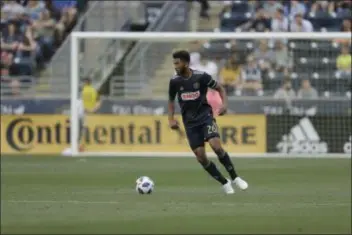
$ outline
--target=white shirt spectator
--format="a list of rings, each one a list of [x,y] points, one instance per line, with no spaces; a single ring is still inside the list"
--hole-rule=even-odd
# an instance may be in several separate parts
[[[296,97],[295,91],[292,89],[287,90],[283,88],[279,88],[276,92],[275,91],[274,98],[279,99],[292,99]]]
[[[201,64],[200,59],[201,57],[199,52],[194,52],[190,53],[190,68],[197,70],[202,70],[200,71],[204,70],[202,65]]]
[[[302,19],[302,21],[301,25],[298,25],[295,20],[291,23],[290,28],[292,32],[313,32],[313,27],[312,23],[308,20],[304,19]]]
[[[208,61],[205,65],[204,67],[204,71],[210,75],[211,75],[214,80],[218,80],[218,68],[217,64],[212,61]]]
[[[276,19],[276,18],[272,20],[271,24],[271,28],[273,32],[287,32],[288,30],[288,19],[285,17],[281,18],[283,19]]]

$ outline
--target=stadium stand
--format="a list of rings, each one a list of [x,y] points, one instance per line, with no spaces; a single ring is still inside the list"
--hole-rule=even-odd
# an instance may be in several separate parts
[[[32,0],[28,1],[1,1],[1,88],[9,87],[16,92],[6,89],[1,89],[2,95],[11,94],[19,95],[21,89],[27,89],[33,87],[36,82],[40,72],[50,60],[74,26],[79,16],[85,9],[86,2],[84,0],[70,1],[55,0],[39,1]]]
[[[351,96],[351,40],[343,41],[337,39],[332,41],[328,40],[247,40],[234,40],[230,41],[216,40],[205,42],[198,51],[203,59],[217,61],[221,71],[226,63],[225,69],[229,71],[233,70],[233,74],[239,74],[233,77],[230,72],[226,72],[227,76],[232,76],[231,89],[229,79],[221,76],[217,77],[226,85],[233,95],[273,95],[281,86],[288,76],[290,77],[293,89],[298,91],[304,81],[308,81],[318,92],[319,96]],[[305,32],[318,31],[339,32],[337,31],[351,32],[351,1],[225,1],[224,6],[220,14],[220,22],[218,28],[213,30],[242,32],[247,31]],[[255,67],[259,68],[262,87],[258,86],[258,92],[245,93],[245,82],[235,81],[242,78],[241,74],[248,72],[248,63],[256,63]],[[237,73],[238,67],[242,67],[242,73]]]

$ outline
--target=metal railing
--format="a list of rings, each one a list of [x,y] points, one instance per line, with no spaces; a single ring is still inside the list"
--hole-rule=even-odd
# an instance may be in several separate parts
[[[164,60],[166,55],[170,53],[177,43],[178,42],[159,43],[161,42],[145,42],[141,39],[133,48],[126,58],[124,65],[123,83],[126,85],[111,86],[111,96],[124,94],[126,96],[130,96],[141,95],[142,90],[149,86],[150,79],[155,75],[155,71],[157,70]],[[150,25],[146,31],[166,32],[175,31],[181,32],[189,30],[189,4],[185,1],[168,1],[164,5],[158,18]],[[115,77],[111,80],[111,84],[121,84],[121,77]]]
[[[135,9],[142,5],[136,1],[129,2],[119,1],[91,1],[90,6],[86,13],[81,18],[72,31],[120,31],[126,23],[128,23],[130,19],[138,17],[139,11]],[[104,71],[106,68],[106,62],[115,63],[121,50],[121,45],[116,43],[116,39],[96,39],[86,40],[82,39],[80,43],[80,74],[85,75],[92,71],[91,69],[99,67],[100,71]],[[51,76],[48,87],[51,88],[51,92],[53,93],[57,92],[59,85],[62,89],[59,90],[69,93],[71,64],[70,59],[70,50],[71,38],[67,36],[67,38],[60,48],[54,56],[48,67],[48,74]],[[95,80],[101,80],[101,73],[95,73]],[[54,78],[62,78],[58,80]]]

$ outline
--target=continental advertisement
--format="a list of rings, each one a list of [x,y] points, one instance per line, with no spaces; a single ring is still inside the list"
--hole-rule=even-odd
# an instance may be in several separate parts
[[[85,146],[85,151],[92,152],[190,152],[187,140],[183,132],[169,130],[167,116],[126,116],[104,115],[93,115],[86,118],[82,141]],[[64,115],[23,115],[19,116],[9,115],[1,115],[1,154],[60,154],[65,148],[69,147],[70,139],[70,122],[68,116]],[[217,122],[221,139],[227,151],[234,153],[264,153],[266,150],[266,120],[264,115],[229,115],[217,118]]]

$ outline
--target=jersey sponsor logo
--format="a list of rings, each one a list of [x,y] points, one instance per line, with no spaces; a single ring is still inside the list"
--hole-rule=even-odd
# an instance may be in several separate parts
[[[200,91],[195,91],[197,92],[190,92],[182,93],[181,96],[182,100],[186,100],[184,101],[191,100],[195,100],[200,97]]]
[[[344,144],[343,149],[344,153],[346,153],[351,154],[352,150],[351,152],[352,138],[352,136],[350,136],[348,141]]]
[[[291,128],[290,133],[283,136],[281,141],[276,146],[280,153],[285,153],[328,153],[328,147],[327,143],[321,140],[319,135],[311,122],[308,117],[300,119],[299,123]]]

